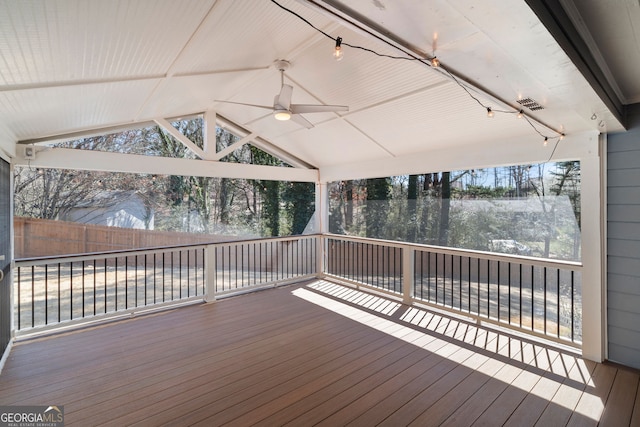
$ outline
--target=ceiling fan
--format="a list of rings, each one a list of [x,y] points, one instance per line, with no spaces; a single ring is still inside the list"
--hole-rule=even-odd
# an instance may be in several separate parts
[[[287,60],[277,60],[274,64],[281,74],[281,89],[279,94],[275,96],[273,106],[268,106],[244,103],[219,100],[215,102],[221,102],[240,105],[255,107],[272,110],[275,119],[283,121],[290,120],[309,129],[314,127],[312,123],[306,119],[300,114],[323,112],[331,112],[348,111],[348,106],[316,104],[292,104],[291,99],[293,88],[291,85],[284,84],[284,73],[291,65]]]

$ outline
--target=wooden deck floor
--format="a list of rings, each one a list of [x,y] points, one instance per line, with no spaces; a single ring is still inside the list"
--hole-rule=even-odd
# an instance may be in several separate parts
[[[0,376],[0,405],[64,405],[66,426],[124,425],[258,425],[395,426],[538,425],[543,426],[640,425],[639,373],[633,371],[585,361],[572,354],[401,304],[325,281],[314,281],[155,314],[16,344]]]

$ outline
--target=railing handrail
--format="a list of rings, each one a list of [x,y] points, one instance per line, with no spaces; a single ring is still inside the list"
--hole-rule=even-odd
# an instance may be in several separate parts
[[[328,233],[273,237],[251,238],[213,242],[208,243],[188,244],[133,249],[93,252],[77,254],[60,255],[14,259],[14,266],[29,266],[43,263],[58,262],[83,261],[97,259],[113,258],[114,256],[139,255],[158,253],[170,250],[193,248],[203,248],[209,246],[218,246],[234,244],[240,245],[248,242],[277,241],[296,240],[302,237],[314,237],[335,238],[349,241],[378,243],[393,247],[404,248],[411,248],[429,251],[447,255],[460,255],[483,258],[493,261],[502,261],[506,259],[512,259],[523,264],[544,267],[556,267],[561,266],[578,270],[582,269],[582,262],[541,258],[510,254],[502,254],[484,251],[446,247],[408,242],[403,242],[365,237]]]
[[[14,267],[21,267],[56,262],[77,262],[89,260],[111,258],[120,256],[141,255],[165,252],[169,250],[190,249],[204,248],[210,246],[242,245],[249,242],[278,241],[297,240],[301,238],[312,237],[316,237],[320,234],[307,234],[305,235],[298,235],[274,237],[247,238],[243,239],[219,241],[207,243],[185,244],[165,246],[159,246],[135,249],[129,249],[106,251],[89,252],[80,254],[72,254],[19,258],[14,259]]]
[[[408,242],[404,242],[373,238],[329,233],[325,233],[321,235],[326,238],[333,238],[357,242],[366,242],[383,244],[387,246],[402,248],[411,248],[421,250],[425,250],[441,254],[450,255],[475,257],[493,261],[504,261],[510,259],[522,264],[544,267],[564,267],[580,271],[583,266],[582,262],[544,258],[539,258],[528,256],[509,254],[457,248],[446,247]]]

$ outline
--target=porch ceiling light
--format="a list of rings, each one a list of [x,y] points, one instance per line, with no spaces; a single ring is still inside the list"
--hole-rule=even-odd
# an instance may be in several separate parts
[[[291,115],[290,111],[286,110],[282,109],[284,110],[276,110],[274,111],[274,115],[275,119],[282,121],[286,121],[290,119]]]

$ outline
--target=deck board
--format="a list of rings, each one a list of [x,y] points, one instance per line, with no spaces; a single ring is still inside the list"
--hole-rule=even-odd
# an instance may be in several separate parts
[[[585,361],[571,353],[419,308],[406,306],[375,295],[324,281],[309,282],[166,311],[16,343],[0,376],[0,405],[64,404],[66,425],[207,425],[260,425],[325,426],[418,425],[598,425],[634,425],[640,417],[640,377],[637,371]]]

